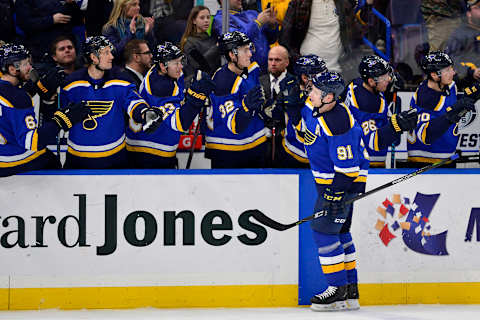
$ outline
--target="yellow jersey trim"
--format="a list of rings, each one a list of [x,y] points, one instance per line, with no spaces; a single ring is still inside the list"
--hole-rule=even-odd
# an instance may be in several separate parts
[[[231,125],[232,133],[234,134],[238,134],[236,128],[236,115],[238,110],[236,110],[233,115],[231,121]],[[246,108],[245,105],[244,108]],[[243,102],[242,103],[243,105]]]
[[[41,151],[36,152],[28,157],[24,159],[12,162],[0,162],[0,168],[6,168],[18,166],[32,161],[33,160],[44,154],[46,151],[46,149],[42,149]]]
[[[446,97],[442,95],[439,100],[439,101],[434,109],[434,111],[438,111],[441,110],[444,104],[445,100]]]
[[[120,145],[108,151],[97,152],[91,151],[90,152],[80,151],[75,150],[69,146],[67,150],[67,152],[71,154],[79,157],[90,158],[102,158],[110,156],[115,154],[124,149],[126,145],[126,141],[123,141]]]
[[[304,158],[299,156],[288,149],[285,143],[285,139],[286,138],[282,139],[282,145],[285,151],[296,160],[302,163],[304,163],[308,164],[309,162],[308,158]]]
[[[243,145],[227,145],[215,143],[206,143],[206,148],[215,149],[215,150],[234,151],[242,151],[251,149],[259,145],[267,140],[267,136],[263,136],[250,143]]]
[[[176,125],[177,129],[181,132],[185,132],[181,123],[179,109],[177,108],[175,113],[175,117]]]
[[[171,158],[175,156],[176,155],[176,151],[164,151],[152,148],[147,147],[143,147],[133,146],[127,145],[126,147],[127,151],[132,152],[137,152],[146,153],[158,156],[167,158]]]
[[[79,80],[71,83],[64,87],[64,90],[67,91],[75,87],[82,85],[86,85],[90,86],[90,83],[87,81],[83,80]]]
[[[8,100],[1,96],[0,97],[0,101],[3,102],[2,105],[6,105],[5,106],[10,108],[14,108],[14,107]]]
[[[354,86],[353,81],[349,86],[350,94],[351,92],[351,97],[353,104],[355,108],[359,109],[359,107],[354,91]]]
[[[413,162],[418,162],[431,163],[435,163],[439,161],[443,160],[445,159],[435,158],[420,157],[416,156],[418,157],[408,157],[408,161]]]
[[[154,68],[152,67],[147,73],[145,77],[145,88],[150,95],[152,95],[152,93],[150,83],[150,76],[152,73]]]
[[[243,77],[238,76],[237,77],[233,85],[231,90],[231,94],[233,94],[237,92],[243,79],[241,78]]]

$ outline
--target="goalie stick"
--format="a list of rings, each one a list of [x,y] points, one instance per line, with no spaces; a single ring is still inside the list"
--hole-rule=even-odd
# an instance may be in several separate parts
[[[393,180],[385,184],[368,191],[357,196],[351,199],[346,201],[345,204],[348,204],[366,197],[372,194],[409,179],[430,170],[441,166],[448,163],[448,162],[455,161],[459,156],[456,154],[451,157],[421,168],[413,172]],[[260,211],[259,210],[255,210],[252,215],[256,220],[266,226],[279,231],[284,231],[306,222],[322,216],[327,213],[323,210],[322,210],[311,215],[296,222],[289,224],[283,224],[276,221],[270,218]]]

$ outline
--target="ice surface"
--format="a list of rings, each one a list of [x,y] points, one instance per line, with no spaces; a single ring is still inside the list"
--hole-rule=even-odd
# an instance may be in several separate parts
[[[291,308],[282,308],[208,309],[155,309],[151,308],[122,310],[82,310],[74,311],[52,310],[28,311],[0,311],[0,319],[13,320],[17,319],[40,320],[51,320],[66,319],[70,320],[85,319],[105,320],[109,319],[122,320],[150,320],[173,319],[177,320],[188,319],[208,319],[237,320],[255,319],[316,320],[323,319],[342,320],[347,319],[366,320],[450,320],[454,318],[459,319],[480,319],[480,305],[397,305],[395,306],[366,306],[357,311],[327,312],[314,312],[305,307]]]

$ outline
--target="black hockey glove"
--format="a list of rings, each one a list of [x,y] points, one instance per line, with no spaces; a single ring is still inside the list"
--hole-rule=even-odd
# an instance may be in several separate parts
[[[50,100],[56,93],[58,87],[62,86],[63,83],[66,76],[64,69],[59,66],[56,66],[50,70],[42,75],[40,77],[36,82],[37,90],[40,96],[44,100]]]
[[[158,108],[153,107],[149,107],[144,109],[141,114],[142,114],[142,130],[147,133],[153,133],[160,125],[163,121],[163,112]]]
[[[261,111],[263,106],[265,102],[265,96],[263,88],[259,85],[250,90],[245,96],[242,101],[242,105],[245,111],[250,113],[252,117],[253,116],[257,113]]]
[[[302,92],[299,86],[298,80],[294,77],[289,75],[281,81],[279,85],[281,92],[283,96],[283,105],[288,111],[288,108],[302,108],[305,103]]]
[[[464,89],[465,97],[468,97],[476,101],[479,99],[480,99],[480,84],[479,82],[475,82],[473,86],[467,87]]]
[[[80,102],[74,103],[72,102],[68,104],[66,108],[56,111],[53,116],[53,120],[56,122],[59,127],[65,131],[67,131],[73,127],[77,123],[87,118],[91,110],[87,106],[85,101]]]
[[[391,92],[396,92],[404,90],[405,85],[404,81],[400,75],[397,71],[394,71],[392,74],[392,80],[388,87],[386,87],[390,89],[386,89]]]
[[[399,133],[412,130],[416,128],[417,124],[418,117],[417,110],[415,109],[409,109],[411,110],[401,112],[397,114],[393,114],[391,118],[390,117],[390,122],[395,131],[395,132]]]
[[[199,108],[205,105],[206,100],[210,94],[215,88],[215,84],[207,73],[198,70],[195,78],[193,79],[191,84],[187,91],[186,101]]]
[[[345,191],[337,191],[332,188],[328,187],[324,190],[323,199],[323,206],[322,210],[324,210],[327,215],[337,215],[341,213],[345,210]]]
[[[457,123],[468,111],[475,111],[475,100],[467,96],[466,96],[457,101],[455,104],[447,108],[446,118],[453,124],[453,123]]]

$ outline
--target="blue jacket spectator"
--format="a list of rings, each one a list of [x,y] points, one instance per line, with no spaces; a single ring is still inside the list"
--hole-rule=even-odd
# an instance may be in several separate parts
[[[155,38],[153,30],[154,22],[153,18],[149,17],[143,17],[140,13],[140,5],[139,0],[118,0],[114,2],[114,6],[107,22],[104,26],[102,33],[115,47],[115,53],[116,63],[120,64],[125,45],[132,39],[141,39],[146,40],[152,49],[155,45]]]
[[[252,60],[257,62],[261,69],[261,73],[267,73],[267,63],[268,59],[269,45],[276,42],[278,33],[278,26],[276,22],[275,12],[271,8],[267,9],[260,13],[253,10],[242,11],[241,1],[237,0],[228,0],[230,3],[230,7],[229,32],[239,31],[247,35],[248,37],[253,43],[255,47],[255,51]],[[215,38],[222,34],[222,10],[219,10],[214,18],[212,26],[212,36]]]

